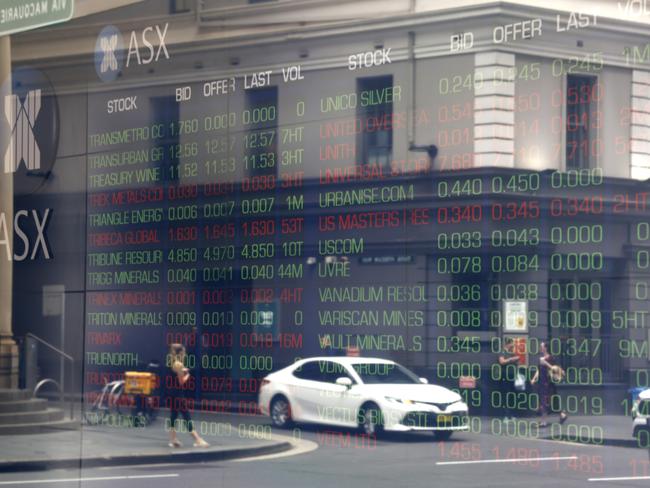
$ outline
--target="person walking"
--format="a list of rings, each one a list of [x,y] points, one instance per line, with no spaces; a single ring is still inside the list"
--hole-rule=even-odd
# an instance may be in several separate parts
[[[509,397],[513,397],[509,393],[517,394],[514,386],[514,382],[518,373],[519,357],[515,352],[514,341],[511,337],[504,338],[503,348],[498,358],[498,363],[501,367],[500,389],[502,396],[502,404],[504,407],[504,412],[505,416],[503,422],[510,422],[515,420],[515,414],[510,406]]]
[[[539,407],[538,412],[541,416],[539,427],[548,427],[547,416],[552,408],[552,397],[557,394],[556,384],[560,382],[564,376],[564,372],[560,366],[556,364],[555,360],[548,350],[547,342],[540,342],[540,354],[538,368],[530,382],[533,386],[538,383]],[[559,415],[559,423],[562,424],[567,420],[568,416],[566,412],[562,410]]]
[[[177,448],[182,446],[181,442],[177,439],[176,426],[179,413],[185,421],[189,432],[194,439],[194,447],[209,447],[209,445],[194,429],[188,406],[193,391],[192,380],[189,370],[184,365],[186,354],[185,347],[181,344],[175,343],[170,345],[169,362],[174,379],[172,388],[168,390],[168,396],[170,399],[170,430],[169,447]]]

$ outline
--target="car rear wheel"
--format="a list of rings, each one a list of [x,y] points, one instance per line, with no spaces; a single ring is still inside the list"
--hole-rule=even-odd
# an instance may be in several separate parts
[[[270,415],[272,423],[275,427],[286,429],[292,425],[291,410],[289,402],[286,398],[281,396],[274,399],[271,404],[270,409]]]
[[[366,404],[360,409],[358,419],[359,417],[359,426],[362,433],[371,436],[379,434],[383,431],[383,420],[381,411],[376,404]]]
[[[636,438],[637,447],[646,448],[650,447],[650,430],[643,428],[635,429],[634,434],[635,440]]]
[[[435,440],[441,441],[445,441],[451,438],[453,431],[434,431],[433,433]]]

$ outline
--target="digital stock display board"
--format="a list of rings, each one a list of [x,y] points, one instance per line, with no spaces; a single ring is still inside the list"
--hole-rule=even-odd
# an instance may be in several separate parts
[[[299,65],[222,79],[94,93],[88,99],[89,123],[87,167],[86,383],[93,386],[157,357],[174,342],[187,346],[186,366],[195,372],[196,409],[256,413],[256,396],[264,376],[305,357],[357,355],[395,359],[460,392],[472,412],[483,415],[511,411],[524,416],[540,409],[540,396],[534,391],[502,391],[498,385],[513,381],[520,370],[530,381],[536,372],[542,341],[563,366],[567,395],[552,395],[553,408],[583,416],[604,415],[608,409],[630,408],[629,398],[609,398],[604,386],[622,372],[622,360],[647,358],[647,337],[633,335],[644,325],[648,259],[647,191],[644,185],[606,179],[601,168],[543,171],[471,168],[474,112],[470,102],[455,101],[486,83],[480,75],[453,75],[427,81],[437,95],[435,105],[409,107],[408,85],[389,75],[365,77],[371,66],[356,65],[358,59],[375,59],[382,50],[351,56],[347,71],[355,89],[330,87],[313,94],[308,79],[339,76],[340,70],[322,74],[302,72]],[[571,68],[528,61],[519,67],[493,69],[492,84],[520,83],[523,93],[508,101],[523,119],[514,131],[537,136],[545,125],[552,133],[582,130],[582,124],[604,125],[601,113],[583,111],[605,99],[608,86],[603,82],[579,86],[567,94],[554,90],[546,104],[532,86],[545,76]],[[394,148],[407,142],[409,127],[426,134],[437,149],[408,147],[401,157]],[[587,146],[556,143],[549,151],[598,155],[605,142],[595,138]],[[503,368],[497,358],[512,338],[521,357],[519,367]],[[599,426],[578,426],[569,434],[598,443],[603,434]],[[576,117],[544,119],[547,104],[559,111],[578,107]],[[487,422],[493,431],[529,429],[528,423],[506,425],[497,417]],[[630,373],[634,387],[647,384],[645,368]],[[524,146],[514,157],[536,157],[541,145]],[[622,126],[631,115],[624,106],[612,124]],[[407,63],[390,63],[392,71],[407,72]],[[481,431],[483,420],[476,416],[471,428]],[[594,389],[590,396],[570,390]],[[558,426],[551,435],[564,438]]]
[[[610,472],[639,479],[649,476],[644,450],[650,447],[650,290],[650,55],[646,16],[635,1],[600,14],[589,8],[574,11],[507,5],[450,6],[444,15],[431,2],[395,16],[341,18],[322,2],[309,2],[311,10],[295,35],[278,16],[291,2],[243,2],[227,7],[215,0],[196,6],[198,23],[188,17],[92,23],[92,50],[44,68],[59,100],[42,105],[62,133],[58,161],[28,165],[29,154],[9,168],[37,190],[16,194],[15,254],[30,257],[14,276],[21,293],[31,289],[34,256],[66,265],[58,269],[76,301],[73,330],[78,333],[83,411],[93,428],[163,428],[175,446],[175,432],[193,431],[211,442],[290,437],[291,441],[380,452],[407,441],[397,433],[383,444],[382,431],[413,433],[413,442],[440,440],[426,455],[442,467],[466,463],[518,463],[516,468],[535,469],[604,481]],[[143,419],[139,395],[109,396],[106,416],[95,418],[108,382],[129,382],[145,371],[155,373],[155,386],[144,395],[160,417]],[[41,94],[25,84],[14,102],[16,126],[34,123]],[[70,240],[75,216],[85,232],[71,249],[61,249]],[[33,178],[55,175],[43,200]],[[57,192],[75,197],[57,209]],[[39,141],[45,131],[40,124],[31,139]],[[26,136],[21,132],[12,139],[20,147]],[[39,238],[33,240],[31,215]]]
[[[358,137],[391,138],[392,131],[405,130],[407,113],[388,113],[385,108],[402,105],[402,88],[398,84],[345,95],[334,92],[318,101],[297,97],[278,103],[277,87],[257,89],[255,83],[271,84],[270,72],[259,79],[255,75],[186,85],[95,95],[89,101],[90,111],[111,113],[114,107],[128,107],[124,112],[95,119],[89,130],[88,180],[87,323],[89,344],[137,344],[145,334],[159,350],[175,342],[189,346],[188,365],[201,371],[201,390],[207,394],[255,394],[262,376],[308,355],[343,355],[351,348],[416,356],[423,354],[424,327],[429,299],[426,285],[409,281],[408,270],[423,259],[415,248],[414,231],[431,238],[432,212],[419,202],[431,188],[430,161],[426,154],[386,164],[356,165]],[[89,367],[134,366],[144,353],[113,352],[102,355],[99,350],[86,353]],[[303,83],[299,67],[288,67],[282,74],[296,73],[295,85]],[[359,116],[350,104],[378,113]],[[430,113],[419,114],[424,123],[430,123]],[[150,110],[159,115],[152,124]],[[149,108],[138,112],[137,104]]]

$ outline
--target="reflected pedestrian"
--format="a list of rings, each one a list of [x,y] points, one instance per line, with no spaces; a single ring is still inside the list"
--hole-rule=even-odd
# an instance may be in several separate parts
[[[188,404],[194,389],[192,385],[193,380],[188,369],[184,366],[186,357],[186,352],[185,347],[181,344],[175,343],[170,345],[169,359],[168,364],[171,364],[171,373],[174,378],[172,389],[168,391],[168,395],[171,401],[170,410],[170,432],[169,447],[182,447],[182,443],[178,440],[176,432],[176,423],[180,414],[185,421],[188,431],[194,439],[194,447],[207,447],[210,445],[193,429],[193,422],[189,413]]]
[[[519,356],[515,353],[514,341],[512,337],[506,337],[503,341],[503,348],[498,358],[498,362],[501,367],[501,374],[500,389],[502,396],[502,403],[505,413],[504,422],[510,422],[515,420],[515,416],[513,411],[510,407],[509,397],[516,395],[516,391],[514,387],[514,383],[518,372]]]
[[[538,411],[541,416],[540,427],[548,427],[547,416],[551,409],[552,397],[557,394],[556,384],[560,382],[564,376],[564,371],[556,362],[552,355],[548,351],[547,342],[540,342],[540,354],[538,367],[536,372],[531,380],[531,384],[535,385],[539,380],[538,390],[539,402],[539,409]],[[559,420],[560,424],[564,423],[568,417],[566,412],[562,410],[559,415]]]

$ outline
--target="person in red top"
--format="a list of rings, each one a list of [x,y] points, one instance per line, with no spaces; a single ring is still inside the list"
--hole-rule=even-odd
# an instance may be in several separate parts
[[[170,347],[170,356],[171,372],[175,377],[173,388],[167,391],[170,399],[170,434],[169,447],[183,447],[176,435],[176,423],[180,414],[186,422],[189,433],[194,437],[194,447],[208,447],[209,445],[193,428],[193,423],[189,411],[188,404],[194,389],[190,387],[191,383],[191,376],[188,369],[184,365],[186,353],[185,347],[181,344],[173,343]]]

